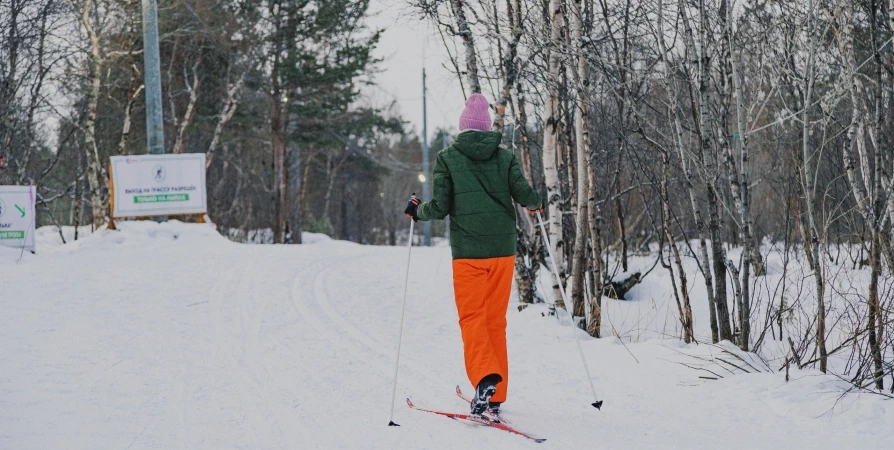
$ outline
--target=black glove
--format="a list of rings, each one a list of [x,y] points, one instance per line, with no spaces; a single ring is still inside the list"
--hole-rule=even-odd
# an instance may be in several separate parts
[[[415,221],[418,221],[419,219],[417,215],[417,211],[418,207],[422,200],[419,199],[413,194],[407,203],[407,206],[404,212],[407,216],[411,218]]]

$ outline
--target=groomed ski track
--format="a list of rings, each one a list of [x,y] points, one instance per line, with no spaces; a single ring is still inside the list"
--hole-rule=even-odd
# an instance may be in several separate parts
[[[583,448],[883,448],[894,440],[894,404],[872,396],[850,396],[837,403],[842,384],[815,371],[795,372],[789,384],[777,373],[732,376],[716,381],[699,380],[698,373],[679,364],[681,352],[709,353],[707,349],[669,340],[623,345],[615,338],[592,340],[581,334],[596,386],[605,405],[601,411],[594,410],[572,336],[538,305],[520,313],[510,304],[508,332],[512,382],[504,413],[518,428],[549,440],[537,445],[521,437],[408,409],[403,398],[445,411],[467,412],[453,391],[458,382],[467,390],[459,329],[453,303],[449,247],[414,249],[395,416],[401,427],[387,427],[406,248],[362,246],[309,235],[310,244],[299,246],[237,245],[217,235],[210,226],[125,221],[118,232],[101,232],[66,246],[51,246],[52,236],[45,232],[43,250],[15,265],[19,252],[0,250],[0,449],[118,448],[141,449],[351,449]]]

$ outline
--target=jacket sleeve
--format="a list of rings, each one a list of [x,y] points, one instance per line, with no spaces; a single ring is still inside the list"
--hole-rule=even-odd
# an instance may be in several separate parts
[[[438,155],[434,166],[433,175],[433,196],[431,201],[420,204],[417,210],[417,217],[421,220],[425,221],[434,220],[442,220],[448,215],[453,195],[453,182],[446,164],[443,159],[443,155]]]
[[[522,170],[514,153],[510,162],[509,173],[509,182],[511,195],[513,200],[530,210],[538,210],[542,205],[542,200],[540,196],[529,184],[525,178]]]

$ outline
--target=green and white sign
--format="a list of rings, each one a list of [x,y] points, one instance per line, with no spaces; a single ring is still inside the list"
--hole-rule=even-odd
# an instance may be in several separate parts
[[[161,155],[115,156],[111,157],[111,162],[114,196],[113,217],[127,217],[207,213],[205,170],[205,154],[186,154],[168,155]]]
[[[0,246],[23,248],[30,250],[35,250],[35,186],[0,186]]]

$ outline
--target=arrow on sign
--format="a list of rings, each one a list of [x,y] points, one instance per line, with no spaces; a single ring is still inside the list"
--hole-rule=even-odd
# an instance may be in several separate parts
[[[15,206],[16,208],[20,213],[22,218],[26,217],[25,216],[25,209],[16,204]]]

